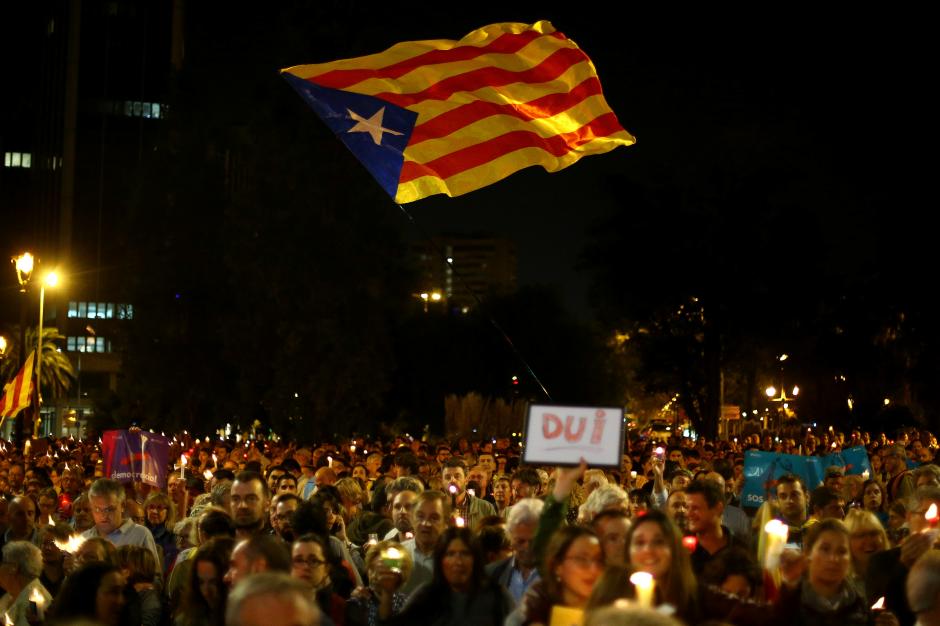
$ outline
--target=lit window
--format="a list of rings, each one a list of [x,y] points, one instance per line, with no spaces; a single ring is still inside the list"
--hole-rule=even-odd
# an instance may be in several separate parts
[[[82,318],[87,318],[87,302],[78,302],[78,313],[77,317]]]
[[[108,319],[112,319],[114,315],[114,304],[112,303],[107,303],[106,307],[106,311],[105,318]]]
[[[75,351],[76,349],[76,337],[70,336],[71,337],[67,337],[67,350],[70,351]]]
[[[105,339],[101,337],[97,337],[96,340],[96,348],[97,352],[101,353],[105,352]]]
[[[129,117],[133,115],[133,110],[134,106],[133,102],[129,101],[124,101],[124,115]]]
[[[96,313],[97,309],[97,303],[93,302],[89,302],[87,305],[87,317],[92,319],[97,317]]]
[[[21,153],[15,151],[12,155],[11,166],[14,167],[21,167]]]
[[[10,167],[11,165],[11,153],[7,152],[4,155],[4,166],[6,167]]]
[[[100,302],[99,301],[97,309],[97,319],[106,319],[106,303]]]
[[[85,340],[85,349],[81,351],[90,352],[94,352],[96,344],[96,337],[87,337]]]
[[[76,318],[78,315],[78,303],[74,301],[70,301],[68,305],[68,309],[67,318]]]
[[[158,103],[153,103],[152,106],[152,114],[153,118],[160,118],[161,116],[161,105]]]
[[[23,153],[22,158],[22,167],[25,168],[30,168],[31,166],[31,153]]]
[[[138,101],[136,101],[132,104],[134,105],[133,114],[136,117],[141,117],[142,113],[142,103]]]

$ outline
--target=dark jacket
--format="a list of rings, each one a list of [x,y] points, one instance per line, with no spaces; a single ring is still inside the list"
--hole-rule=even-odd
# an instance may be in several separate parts
[[[870,559],[866,574],[865,587],[869,607],[881,597],[885,597],[885,609],[893,612],[898,619],[901,626],[913,626],[917,618],[908,606],[905,587],[908,573],[908,569],[900,562],[901,548],[898,547],[874,554]]]

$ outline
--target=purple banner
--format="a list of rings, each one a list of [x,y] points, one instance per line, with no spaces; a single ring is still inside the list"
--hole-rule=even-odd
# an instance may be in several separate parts
[[[147,431],[133,430],[114,430],[104,432],[102,436],[102,452],[105,476],[120,482],[139,482],[162,488],[166,488],[169,443],[166,437]]]

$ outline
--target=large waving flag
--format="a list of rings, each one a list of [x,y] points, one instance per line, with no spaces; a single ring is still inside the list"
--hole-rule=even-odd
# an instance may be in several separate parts
[[[19,412],[31,404],[33,385],[33,373],[35,352],[31,352],[23,367],[13,379],[4,386],[3,395],[0,399],[0,424],[2,419],[15,417]]]
[[[545,20],[535,24],[499,23],[472,32],[459,41],[437,40],[399,43],[379,54],[321,64],[296,66],[282,70],[283,75],[398,203],[410,202],[434,194],[461,195],[498,181],[527,166],[540,165],[550,173],[565,168],[586,155],[605,153],[621,145],[633,145],[635,138],[623,129],[606,102],[593,63],[576,45]]]

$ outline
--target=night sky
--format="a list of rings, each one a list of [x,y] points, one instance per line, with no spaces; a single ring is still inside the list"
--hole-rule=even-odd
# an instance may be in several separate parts
[[[755,159],[776,163],[780,174],[775,184],[807,197],[806,212],[819,213],[822,225],[804,222],[780,232],[782,252],[830,258],[868,248],[873,254],[904,255],[923,246],[928,223],[922,193],[935,126],[926,97],[929,92],[926,45],[915,16],[809,12],[791,7],[787,14],[743,12],[680,14],[631,12],[616,18],[579,12],[570,5],[563,7],[451,12],[363,14],[349,28],[369,32],[372,37],[352,36],[348,49],[337,49],[332,59],[381,50],[401,39],[456,38],[489,22],[547,19],[585,50],[595,63],[610,106],[639,143],[588,159],[552,176],[535,167],[491,187],[454,199],[438,196],[406,206],[428,231],[496,231],[517,241],[520,283],[551,284],[560,290],[571,310],[583,318],[590,317],[585,274],[575,269],[586,244],[588,228],[616,210],[629,210],[631,199],[626,182],[664,186],[695,184],[715,171],[733,180],[736,168]],[[309,57],[299,50],[296,64],[332,60],[320,47]],[[740,241],[742,263],[751,263],[764,251],[748,251],[748,241]],[[919,257],[908,269],[918,275],[923,268]],[[800,249],[800,241],[816,241],[816,249]],[[637,234],[657,238],[665,233]],[[845,234],[840,242],[832,232]],[[406,227],[406,236],[418,236]]]

